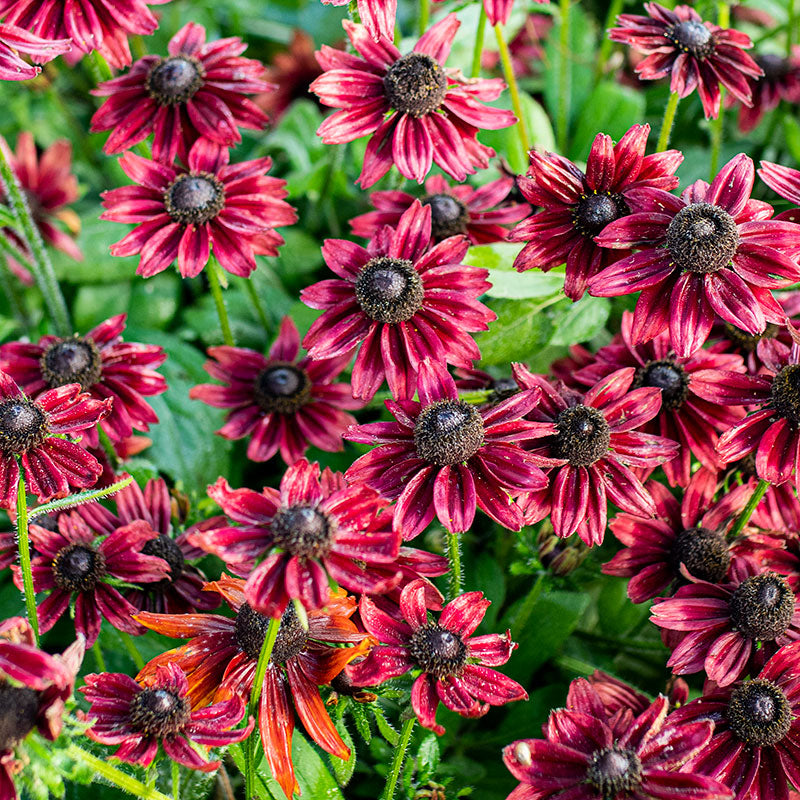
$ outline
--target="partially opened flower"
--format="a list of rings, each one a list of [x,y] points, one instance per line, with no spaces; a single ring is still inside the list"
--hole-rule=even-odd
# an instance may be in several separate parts
[[[295,464],[311,445],[330,452],[343,450],[342,433],[357,420],[345,411],[361,408],[364,402],[353,399],[350,384],[332,382],[350,362],[350,353],[327,359],[299,358],[299,333],[292,319],[287,316],[282,319],[279,333],[267,356],[249,349],[221,346],[209,348],[205,368],[209,375],[225,385],[203,384],[192,387],[189,396],[215,407],[230,409],[225,424],[216,434],[234,440],[249,437],[247,457],[256,462],[268,461],[278,450],[287,465]]]
[[[325,72],[310,85],[324,105],[341,109],[323,122],[317,131],[326,144],[345,143],[370,134],[359,183],[365,189],[384,176],[394,162],[401,174],[422,183],[434,162],[458,182],[486,165],[495,151],[478,143],[476,137],[479,130],[505,128],[514,123],[514,115],[509,111],[483,105],[498,98],[505,84],[499,79],[466,79],[443,67],[460,23],[452,13],[431,27],[419,40],[410,54],[403,55],[385,35],[374,41],[365,27],[346,20],[343,24],[357,55],[347,54],[324,45],[317,57]]]
[[[206,139],[198,139],[188,154],[188,171],[157,163],[128,151],[120,159],[120,166],[137,185],[113,189],[103,193],[104,219],[138,225],[133,231],[110,248],[113,256],[141,255],[137,273],[147,278],[164,270],[177,259],[179,271],[183,277],[196,277],[207,264],[212,250],[220,265],[232,274],[247,278],[256,267],[255,254],[275,256],[284,240],[273,228],[293,224],[297,218],[293,209],[282,199],[286,196],[285,181],[266,176],[272,162],[269,157],[233,164],[229,164],[229,151]]]
[[[725,29],[703,20],[694,9],[686,5],[679,5],[670,10],[654,2],[644,3],[648,16],[622,14],[617,19],[619,27],[609,30],[609,37],[614,41],[625,43],[649,56],[637,65],[636,70],[642,80],[652,80],[670,76],[670,90],[685,98],[696,88],[701,99],[706,118],[716,118],[720,110],[721,86],[745,105],[751,105],[751,89],[748,78],[756,78],[763,74],[761,68],[744,50],[753,46],[748,34],[732,29]]]
[[[750,198],[756,172],[751,159],[742,153],[723,166],[710,186],[701,180],[686,189],[680,199],[660,189],[649,188],[636,191],[637,213],[610,223],[597,238],[599,245],[616,249],[638,248],[639,252],[617,261],[589,279],[589,293],[609,297],[641,292],[636,304],[631,335],[635,345],[650,339],[669,328],[671,345],[679,357],[688,357],[705,342],[718,316],[750,334],[762,334],[768,322],[783,324],[787,316],[770,292],[800,281],[800,228],[790,222],[770,219],[774,210],[768,204]]]
[[[426,358],[469,368],[481,355],[470,333],[486,329],[496,315],[477,299],[491,286],[486,280],[489,271],[462,264],[470,243],[464,236],[452,236],[432,245],[430,208],[415,200],[401,216],[394,231],[384,226],[365,249],[347,240],[325,240],[322,251],[327,264],[339,278],[319,282],[303,290],[300,297],[306,305],[325,311],[311,326],[303,341],[312,358],[332,358],[349,354],[361,344],[352,372],[353,396],[369,401],[386,378],[393,397],[401,401],[414,396],[420,363]]]
[[[519,531],[523,524],[522,514],[514,499],[516,495],[545,489],[547,479],[534,458],[519,445],[538,427],[521,419],[536,406],[541,394],[538,390],[520,392],[496,405],[479,408],[460,400],[454,381],[444,366],[425,360],[420,367],[418,386],[419,401],[384,401],[396,421],[371,423],[352,427],[345,436],[349,440],[379,446],[354,462],[346,473],[349,480],[370,485],[386,497],[398,500],[394,514],[394,526],[406,540],[416,536],[437,516],[442,525],[452,532],[463,532],[471,527],[477,506],[504,527]]]
[[[422,725],[441,735],[446,731],[435,719],[439,702],[462,716],[472,718],[484,716],[490,707],[529,698],[522,685],[490,667],[506,664],[517,645],[511,639],[511,632],[473,636],[491,603],[479,592],[462,593],[444,607],[436,620],[430,620],[428,614],[430,590],[424,581],[418,580],[407,585],[401,594],[399,608],[392,616],[365,596],[360,602],[360,615],[366,630],[380,642],[362,662],[348,666],[347,673],[355,686],[374,686],[413,670],[421,670],[412,687],[411,696],[412,707]],[[436,602],[434,606],[438,611],[442,603]]]
[[[265,68],[259,61],[241,57],[247,46],[237,37],[206,43],[206,28],[191,21],[178,31],[168,43],[168,57],[146,56],[138,60],[127,74],[101,84],[90,93],[108,98],[92,116],[91,132],[113,130],[103,149],[106,154],[115,154],[131,148],[153,133],[153,159],[171,164],[177,155],[185,162],[191,146],[202,136],[228,148],[241,142],[240,127],[259,131],[267,124],[267,116],[245,95],[268,91],[272,86],[263,79]]]
[[[131,436],[134,430],[147,431],[150,424],[158,423],[158,416],[143,398],[164,393],[167,388],[166,379],[154,370],[166,360],[167,355],[161,346],[122,341],[127,314],[119,314],[99,324],[85,334],[62,338],[51,335],[43,336],[37,344],[26,342],[10,342],[0,346],[0,370],[6,371],[31,398],[38,398],[44,391],[76,383],[90,396],[99,401],[110,402],[110,411],[99,424],[113,442],[120,442]],[[85,434],[89,445],[96,447],[98,443],[96,432],[90,430]]]
[[[53,39],[40,37],[30,32],[24,27],[8,23],[12,22],[8,18],[5,23],[0,25],[0,80],[18,81],[32,79],[41,72],[41,68],[30,64],[20,57],[20,52],[31,56],[36,63],[46,63],[59,55],[70,51],[73,43],[70,38]],[[0,17],[9,5],[9,0],[1,0],[0,5]],[[32,5],[27,0],[23,0],[26,5]]]
[[[506,25],[509,19],[513,6],[513,0],[483,0],[483,5],[489,24],[493,26],[500,25]],[[550,0],[536,0],[537,3],[544,4],[549,4]]]

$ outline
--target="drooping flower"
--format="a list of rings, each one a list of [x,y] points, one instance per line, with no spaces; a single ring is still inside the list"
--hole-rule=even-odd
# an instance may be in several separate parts
[[[507,198],[515,183],[512,177],[503,177],[485,184],[477,189],[467,184],[450,186],[443,176],[435,175],[425,180],[425,196],[421,198],[422,205],[431,207],[432,239],[436,243],[455,235],[466,235],[473,245],[487,244],[505,240],[509,231],[503,226],[519,221],[531,211],[527,204],[510,202]],[[370,201],[376,210],[356,217],[350,221],[353,234],[370,240],[386,225],[396,228],[402,215],[413,203],[415,198],[406,192],[391,190],[374,192],[370,196]]]
[[[56,39],[42,38],[17,25],[9,24],[12,20],[8,19],[0,26],[0,80],[18,81],[32,79],[41,72],[41,68],[30,64],[20,57],[20,52],[30,55],[37,63],[47,63],[59,55],[70,51],[73,43],[69,38]],[[9,4],[9,0],[1,0],[0,5],[0,17],[4,9]]]
[[[303,342],[312,358],[331,358],[349,354],[361,343],[352,371],[353,396],[369,401],[386,378],[393,397],[401,401],[414,396],[420,364],[425,358],[469,368],[481,354],[469,333],[485,329],[497,316],[477,299],[490,287],[487,270],[462,264],[470,243],[464,236],[449,237],[431,247],[431,208],[415,200],[399,219],[396,229],[383,228],[366,249],[346,240],[325,240],[322,251],[327,264],[339,278],[319,282],[303,290],[300,297],[306,305],[325,311],[312,325]]]
[[[299,599],[307,610],[323,608],[330,599],[329,578],[354,592],[383,593],[397,583],[401,574],[372,574],[370,564],[389,565],[397,558],[400,541],[399,533],[393,532],[387,500],[365,485],[348,485],[341,474],[302,459],[285,472],[278,490],[266,486],[261,494],[249,489],[232,490],[223,477],[208,489],[209,495],[237,525],[195,532],[188,537],[191,543],[220,557],[235,574],[248,578],[245,588],[246,601],[260,613],[275,617],[280,616],[292,599]],[[256,567],[256,558],[263,557]]]
[[[258,722],[262,745],[272,773],[289,798],[298,789],[291,757],[292,734],[294,729],[293,704],[308,734],[323,750],[345,760],[351,754],[325,709],[318,687],[333,680],[352,659],[363,656],[370,646],[369,637],[359,631],[350,619],[357,609],[354,600],[338,590],[332,594],[325,611],[308,610],[308,630],[302,627],[291,604],[284,613],[265,676],[258,709]],[[243,582],[224,575],[219,581],[209,584],[208,588],[221,593],[235,613],[234,618],[206,614],[162,615],[143,612],[136,618],[149,628],[167,636],[190,639],[186,645],[151,659],[137,678],[146,681],[160,666],[174,663],[185,672],[189,686],[187,695],[195,709],[223,697],[229,689],[249,699],[257,664],[270,620],[256,612],[245,602]]]
[[[165,378],[154,370],[166,360],[166,354],[161,346],[122,341],[127,314],[119,314],[104,321],[82,336],[76,335],[66,338],[46,335],[36,344],[25,342],[13,342],[0,345],[0,370],[6,371],[30,397],[35,399],[48,390],[76,383],[92,398],[106,402],[112,401],[109,412],[99,424],[113,442],[121,442],[132,435],[134,430],[147,431],[150,424],[158,423],[158,417],[143,398],[164,393],[168,387]],[[84,435],[92,447],[98,445],[97,434],[91,429]]]
[[[710,186],[701,180],[686,189],[680,198],[658,189],[648,188],[636,191],[637,213],[613,222],[596,238],[601,246],[619,249],[639,248],[639,252],[621,259],[589,279],[589,293],[598,296],[619,296],[642,290],[635,309],[631,335],[633,343],[642,343],[669,328],[671,344],[679,358],[688,357],[706,341],[717,316],[751,334],[762,334],[768,322],[783,324],[787,316],[769,290],[783,288],[800,280],[800,268],[796,260],[800,252],[800,228],[790,222],[770,219],[774,210],[766,202],[749,199],[756,173],[751,158],[741,153],[721,168]]]
[[[128,73],[101,84],[90,93],[107,99],[92,117],[91,132],[113,130],[103,149],[106,154],[115,154],[131,148],[153,133],[152,153],[155,160],[172,164],[177,154],[185,163],[191,147],[201,136],[228,148],[241,142],[239,127],[255,130],[263,129],[267,122],[266,114],[245,95],[268,91],[272,86],[263,79],[265,68],[259,61],[241,57],[246,47],[238,36],[206,43],[206,28],[191,21],[178,31],[168,43],[168,57],[146,56],[137,61]]]
[[[646,156],[645,152],[650,126],[646,124],[632,126],[616,145],[609,135],[598,133],[589,155],[585,174],[571,162],[556,154],[531,151],[528,174],[517,179],[521,193],[533,206],[543,208],[513,228],[508,238],[512,241],[527,243],[513,263],[519,272],[535,268],[545,271],[566,263],[565,292],[572,300],[578,300],[585,292],[588,280],[607,265],[623,257],[606,246],[599,246],[596,238],[612,221],[627,218],[635,207],[634,190],[647,187],[668,191],[678,186],[678,178],[673,175],[684,158],[676,149]]]
[[[177,259],[182,277],[196,277],[208,263],[211,250],[223,268],[235,275],[246,277],[256,268],[255,255],[275,256],[284,240],[273,228],[293,224],[297,218],[293,209],[282,199],[286,196],[285,181],[267,176],[272,161],[268,157],[230,165],[228,150],[206,139],[198,139],[188,154],[188,171],[146,159],[127,151],[120,159],[121,168],[137,185],[113,189],[103,193],[104,212],[100,219],[137,224],[133,231],[110,248],[113,256],[141,255],[137,273],[147,278],[164,270]]]
[[[343,26],[358,55],[354,56],[324,46],[316,57],[325,72],[310,85],[324,105],[341,109],[323,122],[317,132],[326,144],[345,143],[370,134],[359,183],[363,189],[369,187],[386,174],[393,162],[405,177],[422,182],[434,162],[458,182],[486,165],[495,151],[478,143],[476,137],[479,130],[505,128],[514,123],[514,115],[508,111],[483,105],[498,98],[505,84],[499,79],[467,80],[444,67],[459,24],[455,14],[450,14],[433,26],[422,36],[409,54],[403,56],[390,40],[382,36],[375,42],[365,27],[345,20]]]
[[[629,578],[627,594],[634,603],[642,603],[660,594],[669,593],[685,582],[682,569],[694,577],[714,583],[726,582],[729,578],[734,543],[726,539],[727,532],[752,495],[753,487],[751,483],[734,487],[718,500],[714,500],[718,485],[716,471],[701,468],[695,472],[684,493],[680,503],[663,484],[651,480],[646,487],[656,507],[656,518],[646,519],[625,513],[618,514],[608,525],[614,535],[625,547],[601,568],[604,573]]]
[[[254,462],[268,461],[278,450],[288,466],[294,464],[312,445],[328,452],[343,450],[342,434],[356,419],[345,411],[362,408],[363,402],[353,399],[350,384],[332,382],[350,362],[350,353],[327,359],[299,358],[299,335],[293,320],[287,316],[281,322],[280,331],[267,356],[249,349],[223,346],[209,348],[205,368],[209,375],[226,385],[202,384],[190,389],[190,397],[215,407],[231,409],[224,425],[217,433],[224,438],[234,440],[250,436],[246,455]]]
[[[480,591],[461,594],[444,607],[436,621],[429,621],[428,608],[441,609],[441,595],[431,606],[430,587],[418,580],[407,585],[401,594],[399,608],[391,615],[366,597],[362,597],[359,609],[364,627],[381,643],[372,649],[365,660],[347,667],[347,673],[355,686],[374,686],[413,670],[422,670],[412,686],[411,699],[412,707],[422,725],[441,735],[446,731],[435,719],[439,702],[462,716],[473,718],[484,716],[491,706],[528,698],[522,685],[491,668],[505,664],[517,646],[511,639],[511,633],[473,636],[491,603]]]
[[[435,516],[449,531],[462,532],[471,528],[477,506],[498,523],[513,530],[519,530],[523,524],[522,513],[513,498],[517,495],[545,489],[546,477],[537,465],[537,460],[522,449],[519,442],[534,435],[538,426],[521,419],[536,406],[542,393],[537,390],[520,392],[496,405],[479,408],[460,400],[454,381],[443,365],[438,365],[426,359],[420,367],[417,390],[420,401],[384,402],[396,421],[371,423],[352,427],[345,436],[349,440],[379,446],[354,462],[346,473],[348,479],[369,485],[386,497],[398,500],[394,515],[394,527],[408,540],[418,535]]]
[[[383,39],[393,42],[395,34],[395,23],[397,12],[397,0],[357,0],[357,11],[359,19],[375,42],[379,42]],[[340,7],[347,5],[348,0],[322,0],[323,4]]]
[[[696,88],[700,97],[706,118],[717,118],[720,108],[720,85],[745,105],[751,105],[751,88],[748,78],[757,78],[763,74],[762,69],[744,50],[753,46],[748,34],[732,29],[725,29],[703,20],[695,10],[685,4],[669,9],[654,2],[644,3],[648,16],[622,14],[616,19],[620,27],[609,29],[609,39],[629,45],[649,56],[637,65],[636,70],[641,80],[656,80],[670,75],[670,90],[685,98]]]
[[[503,762],[520,784],[509,796],[508,800],[661,800],[670,796],[698,800],[730,800],[730,792],[724,784],[684,765],[707,745],[715,728],[710,720],[696,720],[679,726],[668,713],[670,701],[662,694],[633,719],[628,711],[627,725],[615,724],[597,691],[583,678],[572,683],[586,699],[577,706],[554,710],[543,728],[545,739],[522,739],[508,745],[503,752]]]
[[[800,786],[800,645],[796,643],[782,647],[753,679],[739,682],[726,688],[718,688],[674,711],[670,718],[681,727],[703,721],[714,722],[714,734],[706,745],[684,768],[721,780],[731,788],[735,800],[788,800],[794,793],[789,792],[787,783]]]
[[[565,386],[557,387],[543,376],[532,374],[524,365],[514,364],[514,375],[518,384],[525,389],[539,388],[542,394],[541,402],[526,418],[535,421],[535,430],[525,446],[537,464],[549,469],[550,482],[544,491],[531,494],[526,503],[526,521],[531,524],[549,515],[556,535],[564,538],[576,532],[588,546],[602,544],[606,526],[608,500],[633,516],[652,517],[656,512],[654,501],[631,468],[652,468],[677,456],[678,444],[654,434],[640,432],[639,428],[657,416],[661,406],[661,390],[655,386],[632,388],[636,371],[632,368],[620,369],[598,382],[583,394]]]
[[[775,109],[782,100],[794,104],[800,102],[800,50],[796,47],[790,58],[772,53],[756,54],[753,59],[763,72],[763,76],[756,78],[749,78],[752,105],[737,103],[739,107],[738,124],[739,130],[745,133],[755,129],[765,114]],[[733,105],[735,101],[732,96],[728,105]]]
[[[27,489],[43,502],[68,495],[70,487],[85,488],[93,486],[102,472],[100,463],[82,447],[61,435],[79,436],[99,423],[110,411],[112,399],[100,401],[81,391],[80,385],[74,383],[44,392],[35,399],[28,398],[7,373],[0,371],[0,508],[15,508],[21,463]]]

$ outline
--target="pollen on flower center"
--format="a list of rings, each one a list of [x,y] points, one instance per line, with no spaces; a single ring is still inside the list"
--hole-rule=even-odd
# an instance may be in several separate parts
[[[697,203],[686,206],[678,212],[667,227],[666,244],[674,266],[680,270],[703,274],[717,271],[729,265],[739,246],[739,234],[735,220],[727,211],[718,206],[705,203]]]
[[[169,577],[157,583],[146,584],[149,590],[163,590],[172,584],[182,575],[185,565],[185,558],[178,544],[169,536],[161,533],[159,536],[145,543],[142,549],[142,553],[161,558],[168,563],[170,572]]]
[[[224,206],[225,199],[224,188],[221,182],[211,173],[199,172],[180,175],[169,185],[164,194],[164,201],[167,212],[174,221],[184,225],[193,224],[198,225],[206,223],[217,216]]]
[[[771,388],[771,402],[777,413],[792,422],[795,426],[800,425],[800,364],[791,364],[782,368],[774,378]]]
[[[395,259],[381,256],[372,259],[363,267],[356,279],[355,286],[356,298],[365,314],[375,321],[391,324],[397,323],[411,319],[422,306],[424,295],[424,288],[419,274],[414,268],[411,261],[404,259]]]
[[[590,238],[596,236],[610,223],[630,213],[630,209],[621,195],[606,192],[583,195],[572,211],[573,226],[583,235]]]
[[[71,383],[79,383],[84,391],[100,381],[102,370],[101,358],[98,349],[92,340],[77,336],[54,342],[47,347],[40,359],[40,367],[44,378],[52,389]]]
[[[255,611],[246,602],[240,609],[236,616],[235,629],[237,643],[247,656],[255,660],[259,658],[270,622],[270,618]],[[284,612],[271,656],[271,663],[284,663],[300,653],[305,647],[308,637],[297,616],[293,604],[289,604]]]
[[[683,403],[688,395],[689,378],[682,366],[678,364],[672,359],[663,359],[649,362],[644,366],[638,369],[634,381],[634,387],[653,387],[661,389],[662,401],[662,408],[672,410],[679,408]]]
[[[733,690],[727,710],[727,716],[731,729],[738,739],[753,747],[765,747],[774,745],[782,739],[790,729],[792,716],[788,700],[782,689],[765,679],[754,679],[742,683]]]
[[[608,452],[610,441],[610,428],[603,414],[596,409],[583,405],[577,405],[560,412],[556,418],[557,435],[554,449],[556,457],[565,458],[573,466],[591,466]]]
[[[200,61],[189,55],[180,55],[161,60],[151,68],[145,81],[145,87],[151,98],[163,106],[184,103],[191,99],[197,91],[203,84],[204,71]]]
[[[776,337],[780,331],[780,327],[773,323],[767,323],[763,334],[751,334],[726,322],[724,325],[726,336],[736,345],[747,352],[754,352],[762,339],[772,339]]]
[[[412,658],[423,671],[431,674],[440,679],[460,674],[467,661],[467,647],[461,636],[435,623],[431,623],[421,627],[414,632],[409,643],[409,652]]]
[[[7,453],[23,453],[38,445],[45,439],[47,432],[46,420],[44,414],[32,401],[25,398],[19,398],[0,402],[0,449]]]
[[[701,22],[694,20],[685,20],[668,28],[664,35],[682,52],[690,54],[699,59],[704,59],[711,55],[715,49],[712,32]]]
[[[432,232],[432,238],[437,242],[454,235],[465,234],[469,217],[466,206],[454,196],[449,194],[433,194],[422,199],[421,204],[430,206],[431,210]]]
[[[302,558],[320,558],[328,552],[335,527],[333,521],[326,515],[313,507],[301,505],[294,505],[278,510],[271,524],[274,545],[295,556]]]
[[[684,564],[689,573],[696,578],[718,584],[726,575],[731,561],[730,551],[723,534],[700,527],[685,529],[677,535],[671,550],[670,560],[675,573],[679,571],[680,564]]]
[[[775,573],[764,573],[747,579],[735,590],[729,602],[731,621],[734,627],[746,638],[761,641],[771,641],[777,639],[788,629],[795,611],[795,596],[785,579]]]
[[[442,466],[465,462],[479,451],[483,444],[484,436],[484,427],[482,417],[475,407],[461,401],[446,400],[435,402],[423,409],[416,421],[414,432],[414,442],[418,456],[430,463]]]
[[[610,747],[599,750],[593,753],[587,769],[586,779],[600,794],[604,798],[613,799],[621,792],[634,790],[641,782],[642,778],[641,762],[635,752],[615,744]]]
[[[272,364],[263,370],[256,378],[254,392],[256,402],[261,409],[268,413],[292,414],[310,401],[312,384],[306,372],[295,365],[281,362]]]
[[[106,574],[106,560],[104,554],[87,545],[81,544],[70,544],[59,551],[53,560],[52,569],[54,581],[59,588],[65,591],[73,591],[82,592],[91,591]]]
[[[145,688],[135,696],[131,703],[129,714],[129,722],[132,728],[149,736],[165,737],[182,730],[190,718],[191,709],[187,698],[180,697],[172,691],[161,688]]]
[[[441,65],[429,55],[418,53],[412,53],[402,57],[389,68],[383,80],[387,98],[391,108],[418,118],[436,111],[441,105],[447,91],[447,78]]]
[[[4,680],[0,680],[0,752],[13,748],[28,735],[36,723],[38,714],[39,696],[37,692],[26,687],[14,687]]]

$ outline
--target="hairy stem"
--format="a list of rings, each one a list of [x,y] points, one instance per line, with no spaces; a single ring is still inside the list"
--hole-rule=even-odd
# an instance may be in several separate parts
[[[390,771],[381,800],[393,800],[398,780],[401,773],[405,758],[406,753],[411,737],[416,720],[415,716],[412,716],[404,722],[401,730],[400,739],[396,748]]]
[[[451,600],[461,594],[463,582],[462,575],[461,548],[461,541],[460,534],[449,531],[447,535],[447,556],[450,562],[451,568],[449,582],[449,599]]]
[[[747,504],[740,515],[737,519],[728,535],[731,540],[738,536],[745,526],[754,512],[759,503],[770,486],[769,482],[762,479],[757,485]]]
[[[511,96],[512,106],[517,119],[516,125],[523,153],[523,163],[527,163],[530,146],[530,141],[525,121],[519,89],[514,72],[509,50],[502,31],[502,27],[498,24],[495,28],[503,72]]]
[[[18,540],[20,567],[22,575],[26,610],[29,623],[33,631],[36,644],[39,645],[39,635],[37,610],[31,564],[30,545],[28,531],[28,514],[26,488],[23,475],[20,473],[18,485],[16,511],[17,517],[16,521]]]
[[[219,271],[221,269],[213,257],[207,265],[207,272],[209,284],[216,308],[225,345],[230,346],[235,346],[235,341],[232,332],[227,311],[225,304]]]
[[[474,78],[479,76],[481,67],[481,59],[484,45],[487,16],[484,3],[481,2],[480,14],[476,31],[470,73],[470,77]]]
[[[560,14],[559,84],[559,91],[556,128],[558,149],[562,155],[566,153],[568,134],[569,108],[569,102],[571,86],[570,63],[571,54],[570,47],[570,0],[560,0],[559,4]]]
[[[677,108],[681,97],[676,92],[671,92],[669,98],[662,121],[661,127],[656,148],[656,152],[662,152],[666,150],[669,144],[672,129],[674,124]]]

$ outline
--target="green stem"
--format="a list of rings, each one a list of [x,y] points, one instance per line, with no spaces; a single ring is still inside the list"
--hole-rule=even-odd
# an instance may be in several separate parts
[[[794,42],[794,35],[796,24],[796,5],[795,0],[788,0],[788,15],[787,26],[786,49],[786,57],[791,59]]]
[[[711,122],[711,148],[710,171],[709,181],[713,181],[717,173],[719,165],[723,135],[724,127],[725,89],[720,85],[720,91],[719,112],[717,118]],[[730,9],[727,3],[723,1],[718,3],[718,25],[724,29],[730,27]]]
[[[544,583],[541,572],[536,578],[534,583],[530,591],[511,620],[510,627],[519,630],[523,630],[531,615],[541,593]]]
[[[108,458],[113,470],[115,471],[119,469],[121,463],[120,459],[110,438],[102,426],[98,424],[97,428],[100,442],[101,445]]]
[[[144,668],[145,662],[142,656],[139,652],[131,636],[127,633],[123,631],[118,631],[123,643],[137,670],[140,671]]]
[[[116,493],[133,482],[133,477],[129,475],[117,482],[101,489],[87,491],[72,495],[65,498],[55,500],[37,507],[29,512],[28,519],[31,520],[41,515],[105,498]]]
[[[178,763],[173,760],[171,765],[172,769],[172,782],[173,800],[180,800],[180,767]]]
[[[595,82],[597,82],[603,77],[608,59],[615,43],[606,35],[603,39],[601,46],[595,71]],[[624,4],[624,0],[612,0],[609,6],[604,29],[606,30],[613,27],[618,16],[621,12]]]
[[[483,0],[481,0],[481,6],[479,19],[477,28],[470,72],[470,76],[474,78],[479,76],[481,67],[481,59],[484,46],[485,35],[485,31],[487,20],[487,16]]]
[[[74,744],[70,744],[66,751],[69,757],[84,763],[93,769],[95,773],[125,792],[144,800],[171,800],[168,796],[145,784],[133,777],[112,766],[106,762],[83,750]]]
[[[33,631],[36,644],[39,645],[39,635],[37,611],[31,565],[30,546],[28,531],[28,514],[26,490],[24,479],[21,472],[18,485],[16,512],[17,516],[16,523],[17,527],[20,567],[22,575],[25,603],[29,623]]]
[[[42,294],[56,332],[60,337],[67,337],[73,332],[68,310],[56,277],[55,272],[38,229],[33,219],[28,202],[12,167],[7,146],[3,145],[0,149],[0,177],[4,191],[10,207],[18,223],[19,230],[27,244],[32,255],[30,262],[31,270]]]
[[[209,284],[216,308],[219,319],[225,345],[231,346],[235,346],[235,341],[233,336],[223,295],[219,272],[220,268],[215,259],[212,258],[207,265],[207,272]]]
[[[406,753],[411,737],[416,720],[415,716],[412,716],[404,722],[401,731],[400,739],[397,746],[390,771],[381,800],[393,800],[397,783],[405,760]]]
[[[568,132],[569,102],[571,77],[570,72],[570,0],[560,0],[559,4],[560,12],[560,38],[559,61],[559,91],[557,115],[557,141],[560,154],[566,154]]]
[[[447,555],[450,562],[451,570],[449,585],[449,589],[450,601],[461,594],[463,584],[462,575],[461,550],[461,542],[460,533],[448,532],[447,537]]]
[[[520,93],[514,72],[509,50],[502,31],[502,25],[495,25],[495,30],[504,76],[509,89],[513,109],[517,119],[517,128],[523,152],[523,161],[526,165],[528,161],[528,152],[530,148],[530,140],[525,122]]]
[[[270,327],[267,315],[255,288],[252,278],[243,278],[242,280],[246,291],[251,301],[254,310],[263,328],[268,331]]]
[[[428,27],[430,15],[430,0],[419,0],[419,9],[418,32],[421,37],[426,31]]]
[[[672,129],[675,119],[677,108],[681,97],[675,92],[671,92],[669,98],[662,121],[661,127],[656,148],[656,152],[662,152],[667,149],[670,139]]]
[[[92,651],[97,665],[98,672],[102,673],[106,671],[106,666],[98,638],[95,642],[92,647]]]
[[[728,535],[729,539],[735,539],[743,529],[749,520],[759,503],[770,486],[769,481],[760,480],[743,511],[737,519]]]

